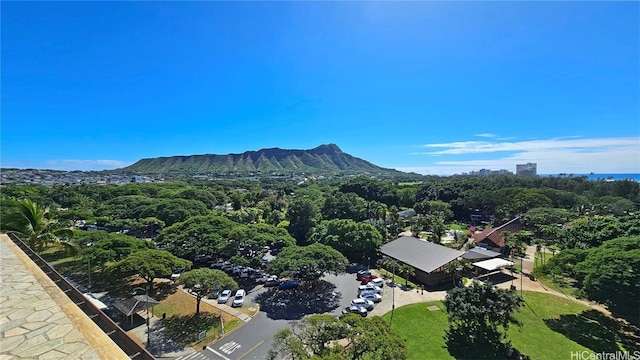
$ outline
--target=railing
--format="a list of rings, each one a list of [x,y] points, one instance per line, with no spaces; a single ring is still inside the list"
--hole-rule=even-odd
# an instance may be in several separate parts
[[[123,329],[110,318],[84,297],[82,293],[71,284],[58,272],[14,234],[10,233],[9,236],[14,243],[37,265],[41,268],[48,277],[84,312],[108,336],[132,359],[141,360],[155,360],[155,357],[139,344],[134,341]]]

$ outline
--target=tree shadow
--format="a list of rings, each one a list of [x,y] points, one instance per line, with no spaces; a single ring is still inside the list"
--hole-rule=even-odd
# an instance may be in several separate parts
[[[302,286],[295,289],[281,290],[276,287],[270,289],[260,294],[255,298],[254,302],[260,304],[260,310],[266,313],[267,317],[273,319],[294,320],[298,320],[307,315],[313,314],[330,312],[338,307],[341,294],[334,291],[336,286],[324,280],[320,280],[311,286]]]
[[[558,318],[550,319],[544,319],[545,324],[552,330],[562,334],[568,338],[592,350],[596,353],[600,353],[605,352],[610,353],[615,352],[620,350],[617,342],[621,343],[628,352],[640,351],[640,340],[639,329],[632,325],[605,315],[596,310],[592,309],[578,314],[572,314],[562,315]]]
[[[207,312],[200,312],[199,314],[183,315],[175,315],[163,320],[161,325],[157,323],[158,327],[162,326],[165,335],[174,342],[181,346],[187,346],[197,341],[196,335],[202,331],[207,331],[214,327],[220,327],[220,317],[215,314]]]
[[[529,359],[526,355],[520,353],[518,350],[511,347],[510,343],[503,343],[501,334],[495,331],[488,330],[483,334],[482,338],[475,341],[470,338],[468,334],[460,329],[448,329],[445,334],[445,342],[447,350],[452,357],[462,360],[493,359],[511,358],[518,359]]]
[[[511,281],[514,285],[514,281],[519,279],[518,278],[501,271],[499,272],[490,273],[478,276],[475,279],[486,282],[490,282],[495,285]]]
[[[360,264],[356,263],[349,263],[344,271],[349,274],[354,274],[361,270],[368,270],[368,267],[365,265]]]
[[[154,297],[157,301],[161,301],[165,299],[169,296],[177,292],[177,288],[174,284],[166,282],[161,282],[163,283],[158,283],[154,284],[154,287],[150,296]]]

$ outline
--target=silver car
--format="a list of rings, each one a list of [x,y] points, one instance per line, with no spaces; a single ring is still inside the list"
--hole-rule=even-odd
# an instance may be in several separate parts
[[[221,292],[218,298],[218,303],[222,304],[226,303],[229,299],[232,293],[232,291],[227,289]]]
[[[354,305],[362,307],[369,311],[373,310],[374,306],[374,302],[370,300],[363,298],[357,298],[352,300],[351,305]]]

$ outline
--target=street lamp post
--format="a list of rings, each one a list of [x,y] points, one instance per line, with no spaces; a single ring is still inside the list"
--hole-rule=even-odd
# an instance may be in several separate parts
[[[392,291],[392,310],[390,320],[390,329],[392,325],[392,324],[395,307],[395,289],[396,285],[395,280],[395,272],[397,264],[393,264],[393,269],[392,286],[393,284]]]
[[[138,289],[143,290],[145,290],[145,295],[147,304],[146,313],[147,336],[147,342],[145,347],[150,348],[151,343],[150,342],[150,321],[148,304],[149,302],[149,284],[148,284],[144,287],[146,288],[137,287],[133,289],[136,294]]]

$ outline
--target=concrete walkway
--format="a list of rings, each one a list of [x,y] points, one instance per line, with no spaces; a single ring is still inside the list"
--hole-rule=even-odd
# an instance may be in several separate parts
[[[4,234],[0,234],[0,282],[2,286],[2,292],[0,296],[0,359],[125,359],[129,358],[90,318],[79,309],[51,279]]]

